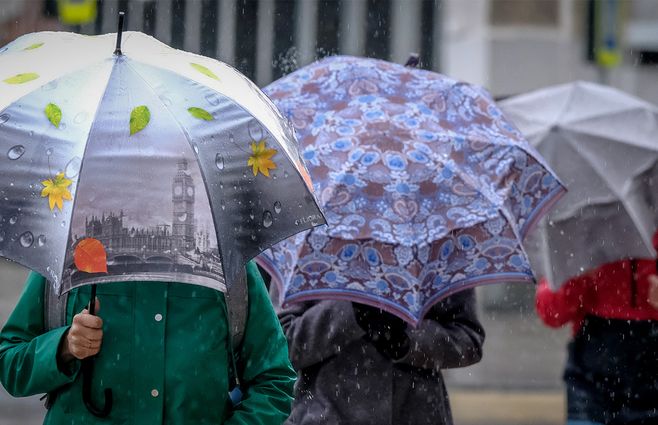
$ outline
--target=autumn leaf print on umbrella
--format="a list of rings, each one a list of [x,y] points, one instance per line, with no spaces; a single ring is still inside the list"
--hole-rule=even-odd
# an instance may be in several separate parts
[[[125,32],[120,46],[116,34],[91,37],[67,33],[44,32],[22,36],[0,50],[0,191],[0,254],[46,276],[60,294],[80,285],[122,281],[174,281],[207,286],[224,292],[242,275],[245,262],[278,241],[296,233],[324,223],[289,124],[255,85],[234,69],[218,61],[171,48],[142,33]]]

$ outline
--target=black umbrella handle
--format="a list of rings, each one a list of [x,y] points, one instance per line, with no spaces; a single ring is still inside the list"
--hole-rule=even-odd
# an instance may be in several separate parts
[[[107,387],[104,391],[105,400],[103,407],[99,409],[94,404],[91,399],[91,387],[94,364],[93,356],[82,360],[81,371],[83,378],[82,397],[85,405],[89,412],[95,416],[103,418],[108,416],[112,409],[113,401],[112,390]],[[94,315],[95,311],[96,285],[91,285],[91,293],[89,307],[89,314]]]

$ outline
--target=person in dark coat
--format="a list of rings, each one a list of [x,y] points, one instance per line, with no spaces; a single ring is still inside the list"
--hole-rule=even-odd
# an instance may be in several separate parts
[[[564,379],[566,384],[568,425],[658,425],[658,278],[656,274],[656,260],[641,260],[629,259],[606,264],[592,271],[573,278],[564,283],[557,292],[550,291],[547,281],[542,281],[537,289],[536,306],[538,315],[548,326],[558,327],[571,323],[573,331],[573,338],[568,347],[568,357],[564,373]],[[658,246],[658,238],[654,237],[654,244]]]
[[[485,333],[476,315],[475,295],[473,289],[460,292],[435,305],[428,313],[417,329],[410,328],[400,319],[378,309],[346,301],[328,301],[296,303],[285,308],[277,307],[278,293],[277,285],[271,285],[270,295],[289,343],[290,358],[299,375],[291,415],[286,424],[305,425],[338,424],[345,425],[420,425],[424,424],[449,425],[453,423],[447,392],[441,374],[442,369],[462,367],[477,363],[481,358]]]

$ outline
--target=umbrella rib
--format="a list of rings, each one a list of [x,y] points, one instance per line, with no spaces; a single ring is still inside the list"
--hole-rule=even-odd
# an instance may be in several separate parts
[[[616,195],[619,201],[623,206],[636,228],[640,230],[640,234],[643,242],[650,252],[654,251],[651,241],[646,238],[646,230],[639,221],[629,206],[627,201],[608,179],[607,176],[598,169],[595,164],[586,152],[582,151],[567,133],[564,138],[571,146],[599,177],[607,184],[609,189]]]

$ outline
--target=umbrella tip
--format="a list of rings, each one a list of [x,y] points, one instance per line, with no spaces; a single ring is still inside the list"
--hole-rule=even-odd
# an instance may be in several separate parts
[[[118,22],[118,27],[116,43],[116,48],[114,52],[114,54],[119,56],[122,55],[121,46],[122,35],[124,22],[125,12],[122,11],[118,13],[119,17]]]
[[[418,66],[420,58],[418,53],[415,53],[411,52],[407,61],[404,66],[407,67],[415,68]]]

